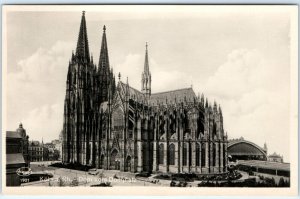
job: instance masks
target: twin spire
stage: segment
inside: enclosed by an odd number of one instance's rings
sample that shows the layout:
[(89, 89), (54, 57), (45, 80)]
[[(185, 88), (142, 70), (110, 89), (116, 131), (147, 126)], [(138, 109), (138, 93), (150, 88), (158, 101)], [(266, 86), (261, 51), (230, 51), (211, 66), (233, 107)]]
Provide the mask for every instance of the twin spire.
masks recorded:
[(106, 31), (106, 27), (104, 24), (103, 30), (102, 41), (100, 53), (99, 64), (99, 68), (105, 68), (109, 69), (109, 63), (108, 50), (107, 46)]
[(78, 38), (77, 46), (76, 51), (76, 56), (80, 59), (89, 63), (90, 61), (89, 49), (87, 33), (86, 23), (85, 16), (85, 11), (83, 11), (82, 14), (81, 22), (80, 27)]
[[(86, 63), (90, 63), (92, 61), (90, 57), (88, 40), (86, 22), (85, 15), (85, 11), (83, 11), (82, 14), (81, 22), (80, 27), (77, 44), (75, 56), (80, 60)], [(106, 27), (104, 24), (103, 31), (102, 40), (100, 54), (98, 66), (98, 70), (105, 71), (108, 73), (110, 72), (109, 60), (107, 44), (106, 33)], [(146, 49), (144, 67), (144, 71), (142, 75), (142, 92), (150, 96), (151, 94), (151, 76), (149, 68), (148, 53), (148, 43), (146, 43)]]
[[(86, 22), (85, 15), (85, 11), (83, 11), (82, 14), (80, 27), (77, 44), (76, 51), (76, 57), (88, 63), (91, 61), (92, 61), (90, 57), (88, 40)], [(104, 24), (103, 31), (102, 42), (101, 47), (99, 61), (99, 68), (107, 68), (109, 71), (109, 63), (108, 52), (106, 34), (106, 27)]]

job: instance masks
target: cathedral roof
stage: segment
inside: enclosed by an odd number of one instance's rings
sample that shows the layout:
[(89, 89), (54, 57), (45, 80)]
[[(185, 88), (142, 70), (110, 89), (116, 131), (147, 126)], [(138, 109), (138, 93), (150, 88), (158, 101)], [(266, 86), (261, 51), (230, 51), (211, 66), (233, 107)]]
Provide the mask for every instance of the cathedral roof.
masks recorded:
[(157, 103), (162, 104), (170, 103), (171, 104), (180, 102), (189, 101), (193, 101), (196, 96), (192, 88), (182, 88), (184, 89), (180, 89), (163, 92), (155, 93), (151, 94), (150, 100), (150, 104), (154, 104), (157, 105)]
[[(134, 99), (138, 101), (144, 101), (146, 100), (146, 96), (142, 93), (141, 92), (134, 88), (129, 86), (129, 95), (131, 99)], [(120, 83), (120, 84), (125, 94), (126, 92), (126, 88), (127, 84), (122, 82), (121, 80)]]
[[(184, 89), (180, 89), (162, 92), (156, 93), (151, 94), (149, 101), (149, 105), (165, 104), (167, 103), (172, 104), (176, 102), (178, 103), (180, 102), (184, 102), (185, 100), (189, 102), (193, 101), (196, 96), (192, 88), (182, 88)], [(129, 97), (137, 101), (142, 101), (140, 102), (146, 101), (146, 97), (143, 93), (136, 89), (132, 87), (128, 86), (129, 90)], [(126, 91), (126, 88), (127, 84), (120, 81), (120, 85), (125, 95)]]

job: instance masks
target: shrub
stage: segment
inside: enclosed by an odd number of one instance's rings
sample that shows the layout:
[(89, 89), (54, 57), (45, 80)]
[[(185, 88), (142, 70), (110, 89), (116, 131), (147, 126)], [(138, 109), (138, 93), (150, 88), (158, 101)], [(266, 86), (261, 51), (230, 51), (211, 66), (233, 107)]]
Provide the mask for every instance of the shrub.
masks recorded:
[(176, 182), (175, 181), (171, 181), (170, 183), (170, 187), (175, 187), (176, 186)]
[(139, 173), (134, 176), (138, 177), (148, 177), (152, 175), (148, 172), (142, 172), (144, 173)]
[(111, 183), (109, 182), (102, 182), (102, 183), (94, 185), (91, 185), (91, 187), (112, 187)]
[(66, 185), (65, 184), (63, 180), (62, 177), (59, 177), (58, 182), (58, 186), (62, 187), (62, 186)]
[(71, 185), (72, 186), (78, 186), (79, 184), (79, 182), (77, 178), (76, 177), (72, 180)]

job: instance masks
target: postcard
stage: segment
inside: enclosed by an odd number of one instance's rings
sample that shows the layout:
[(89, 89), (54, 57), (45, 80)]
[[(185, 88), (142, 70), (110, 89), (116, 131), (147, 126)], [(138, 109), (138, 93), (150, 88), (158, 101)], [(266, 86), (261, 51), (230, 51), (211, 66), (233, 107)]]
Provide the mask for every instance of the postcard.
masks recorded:
[(146, 195), (246, 195), (291, 196), (298, 194), (298, 8), (294, 5), (4, 5), (3, 12), (2, 111), (2, 182), (4, 194), (45, 194)]

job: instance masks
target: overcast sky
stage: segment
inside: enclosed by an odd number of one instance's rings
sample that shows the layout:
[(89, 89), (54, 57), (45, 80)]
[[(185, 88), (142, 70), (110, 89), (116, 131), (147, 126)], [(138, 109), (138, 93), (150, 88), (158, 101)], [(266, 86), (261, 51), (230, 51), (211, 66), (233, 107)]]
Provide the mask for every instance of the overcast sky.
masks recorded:
[(98, 63), (103, 24), (107, 26), (107, 37), (110, 63), (115, 73), (121, 72), (122, 80), (129, 78), (129, 84), (137, 89), (141, 88), (141, 74), (143, 69), (145, 49), (145, 41), (149, 44), (150, 69), (152, 74), (152, 92), (157, 92), (193, 86), (194, 91), (198, 94), (203, 92), (210, 102), (216, 101), (222, 106), (224, 121), (224, 127), (230, 138), (238, 138), (242, 136), (247, 140), (252, 141), (261, 146), (266, 142), (270, 153), (276, 152), (284, 155), (284, 159), (289, 162), (290, 126), (290, 16), (287, 9), (278, 9), (273, 6), (259, 8), (250, 6), (228, 8), (228, 7), (186, 6), (179, 8), (163, 6), (144, 9), (140, 7), (126, 7), (122, 9), (106, 6), (81, 8), (77, 6), (75, 12), (60, 8), (56, 11), (44, 11), (8, 12), (7, 17), (7, 107), (7, 130), (15, 130), (21, 121), (31, 140), (39, 140), (43, 138), (45, 143), (57, 138), (63, 126), (63, 109), (68, 63), (72, 52), (76, 46), (81, 17), (81, 10), (85, 8), (88, 35), (90, 50), (94, 57), (94, 62)]

